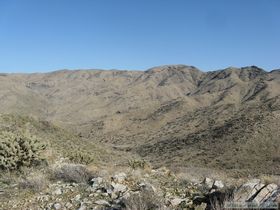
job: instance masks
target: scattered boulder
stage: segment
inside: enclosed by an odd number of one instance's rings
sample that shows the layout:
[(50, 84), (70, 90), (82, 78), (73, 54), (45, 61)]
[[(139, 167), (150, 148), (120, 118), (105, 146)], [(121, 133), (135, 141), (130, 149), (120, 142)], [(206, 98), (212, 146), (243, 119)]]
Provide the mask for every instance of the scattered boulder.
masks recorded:
[(173, 207), (175, 207), (179, 205), (183, 202), (185, 201), (185, 199), (179, 198), (175, 198), (170, 201), (170, 202)]
[(82, 204), (79, 208), (78, 210), (87, 210), (87, 207), (86, 206)]
[(52, 195), (61, 195), (62, 194), (62, 190), (59, 188), (56, 189), (56, 190), (52, 192)]
[(98, 178), (94, 178), (90, 181), (92, 189), (92, 190), (96, 190), (99, 189), (103, 181), (104, 180), (100, 177), (96, 177)]
[(224, 185), (222, 181), (218, 180), (217, 180), (215, 181), (214, 182), (212, 188), (215, 189), (220, 189), (224, 188)]
[(202, 184), (206, 185), (207, 187), (207, 188), (211, 189), (213, 187), (214, 181), (213, 179), (207, 177), (203, 180)]
[(92, 186), (93, 185), (100, 185), (103, 181), (104, 180), (100, 177), (98, 177), (91, 179)]
[[(250, 180), (236, 189), (227, 188), (222, 181), (209, 178), (205, 178), (202, 183), (183, 182), (174, 175), (171, 175), (162, 169), (151, 171), (148, 177), (142, 173), (141, 176), (134, 176), (130, 174), (129, 177), (124, 173), (120, 173), (113, 176), (96, 177), (91, 179), (88, 183), (67, 183), (60, 181), (48, 185), (48, 190), (37, 195), (34, 200), (27, 201), (30, 205), (36, 202), (46, 209), (62, 210), (63, 209), (75, 209), (79, 210), (94, 209), (112, 209), (119, 210), (124, 208), (131, 209), (188, 209), (199, 210), (212, 209), (216, 207), (222, 208), (226, 201), (230, 201), (243, 203), (246, 208), (253, 202), (261, 206), (265, 206), (267, 202), (280, 202), (280, 188), (275, 184), (264, 185), (259, 179), (254, 179)], [(26, 209), (31, 206), (21, 206)], [(0, 209), (3, 207), (0, 202)], [(16, 204), (18, 207), (22, 204)], [(14, 209), (12, 208), (3, 208), (6, 209)], [(109, 179), (104, 177), (111, 177)], [(232, 194), (234, 191), (234, 197)]]
[(224, 183), (220, 180), (214, 180), (210, 178), (206, 177), (201, 184), (205, 186), (210, 190), (219, 189), (221, 189), (225, 187)]
[(116, 174), (116, 175), (112, 177), (112, 181), (119, 183), (123, 183), (126, 179), (127, 178), (127, 174), (126, 174), (122, 172), (123, 173)]

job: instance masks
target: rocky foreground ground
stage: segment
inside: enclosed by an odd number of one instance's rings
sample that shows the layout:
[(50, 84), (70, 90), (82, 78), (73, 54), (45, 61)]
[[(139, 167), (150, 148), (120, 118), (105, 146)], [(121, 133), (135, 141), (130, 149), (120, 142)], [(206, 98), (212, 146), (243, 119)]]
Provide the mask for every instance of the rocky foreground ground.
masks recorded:
[(95, 170), (95, 173), (90, 172), (82, 165), (64, 163), (52, 170), (52, 177), (48, 175), (48, 182), (46, 174), (31, 174), (26, 178), (11, 186), (3, 186), (0, 190), (0, 209), (6, 210), (15, 209), (53, 209), (57, 210), (70, 209), (86, 210), (89, 209), (109, 209), (113, 210), (126, 209), (136, 210), (169, 209), (193, 209), (197, 210), (212, 209), (222, 209), (226, 206), (233, 205), (242, 205), (243, 208), (253, 204), (264, 209), (269, 204), (271, 209), (276, 208), (280, 201), (280, 187), (275, 183), (264, 182), (259, 179), (255, 179), (241, 180), (244, 182), (236, 186), (226, 181), (216, 180), (206, 177), (203, 180), (191, 181), (181, 176), (179, 177), (166, 168), (153, 169), (149, 168), (137, 168), (123, 169), (124, 172), (111, 170)]

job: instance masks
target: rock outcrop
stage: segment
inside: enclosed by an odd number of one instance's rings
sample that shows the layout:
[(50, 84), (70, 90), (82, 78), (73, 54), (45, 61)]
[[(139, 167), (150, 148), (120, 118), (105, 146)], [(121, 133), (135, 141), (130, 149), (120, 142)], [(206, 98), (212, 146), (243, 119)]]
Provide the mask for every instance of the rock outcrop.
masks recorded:
[(275, 204), (279, 202), (280, 194), (280, 187), (273, 183), (267, 184), (261, 183), (261, 180), (255, 179), (249, 181), (241, 186), (235, 190), (233, 202), (237, 202), (246, 204), (251, 205), (255, 205), (263, 207), (270, 205)]
[(259, 179), (250, 180), (239, 187), (230, 187), (220, 180), (215, 180), (210, 178), (206, 178), (200, 183), (195, 183), (180, 179), (174, 174), (166, 168), (156, 169), (145, 171), (134, 170), (115, 174), (110, 177), (105, 177), (97, 176), (93, 178), (87, 183), (67, 183), (60, 181), (51, 184), (43, 191), (39, 193), (35, 193), (34, 196), (23, 200), (11, 200), (0, 203), (0, 209), (31, 209), (36, 207), (36, 209), (77, 209), (81, 210), (94, 209), (113, 209), (117, 210), (126, 209), (141, 209), (145, 210), (152, 209), (159, 210), (166, 209), (192, 209), (199, 210), (223, 208), (226, 205), (234, 205), (242, 203), (243, 207), (254, 204), (260, 207), (270, 204), (276, 205), (280, 198), (280, 187), (275, 184), (263, 184)]

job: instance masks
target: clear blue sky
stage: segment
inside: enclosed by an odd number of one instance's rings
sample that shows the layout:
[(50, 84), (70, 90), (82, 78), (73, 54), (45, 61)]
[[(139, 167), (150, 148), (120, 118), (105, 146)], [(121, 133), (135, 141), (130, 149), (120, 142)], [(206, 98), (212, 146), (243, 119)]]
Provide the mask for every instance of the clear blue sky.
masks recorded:
[(256, 65), (268, 70), (280, 68), (280, 0), (0, 0), (0, 72), (42, 72), (60, 69), (98, 68), (107, 69), (121, 69), (144, 70), (153, 66), (167, 64), (184, 64), (193, 65), (205, 71), (224, 68), (230, 66), (238, 66)]

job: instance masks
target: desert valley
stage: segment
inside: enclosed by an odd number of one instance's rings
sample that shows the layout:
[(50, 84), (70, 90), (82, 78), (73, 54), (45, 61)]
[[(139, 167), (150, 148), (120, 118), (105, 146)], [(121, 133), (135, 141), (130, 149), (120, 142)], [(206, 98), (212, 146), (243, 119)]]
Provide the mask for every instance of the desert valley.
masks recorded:
[(0, 81), (0, 168), (2, 172), (0, 178), (0, 209), (8, 209), (179, 209), (222, 209), (226, 201), (240, 201), (265, 203), (269, 201), (275, 204), (279, 202), (280, 190), (280, 70), (267, 71), (255, 66), (239, 68), (230, 67), (220, 70), (205, 72), (193, 66), (181, 65), (166, 65), (151, 68), (145, 71), (109, 70), (61, 70), (48, 73), (16, 74), (0, 74)]

